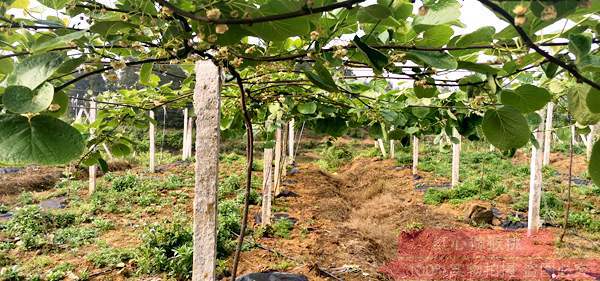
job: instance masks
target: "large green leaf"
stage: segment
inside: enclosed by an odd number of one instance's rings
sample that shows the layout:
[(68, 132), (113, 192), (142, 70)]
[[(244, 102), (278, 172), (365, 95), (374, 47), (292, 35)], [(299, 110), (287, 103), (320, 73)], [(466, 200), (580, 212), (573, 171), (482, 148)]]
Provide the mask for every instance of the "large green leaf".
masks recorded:
[(453, 29), (448, 25), (438, 25), (440, 26), (435, 26), (426, 30), (423, 34), (423, 39), (417, 42), (417, 46), (434, 48), (443, 46), (448, 43), (450, 39), (454, 33)]
[[(259, 23), (243, 27), (257, 36), (268, 41), (281, 41), (294, 36), (306, 35), (311, 31), (310, 22), (310, 17), (297, 17), (297, 18)], [(261, 6), (254, 16), (263, 16), (274, 15), (298, 10), (302, 8), (305, 2), (303, 2), (272, 0)]]
[(127, 22), (121, 21), (99, 21), (94, 24), (90, 27), (90, 31), (99, 34), (104, 37), (108, 35), (115, 34), (126, 33), (138, 27), (133, 24)]
[(450, 23), (455, 21), (459, 19), (460, 15), (461, 4), (455, 0), (434, 0), (432, 1), (427, 1), (426, 5), (423, 6), (427, 8), (422, 8), (422, 15), (416, 16), (413, 22), (413, 26), (416, 31), (419, 32), (433, 26), (437, 25)]
[(358, 36), (355, 36), (353, 40), (358, 49), (368, 58), (369, 64), (373, 67), (375, 72), (380, 73), (384, 70), (382, 69), (389, 64), (389, 58), (383, 53), (376, 49), (372, 48), (363, 42), (361, 40)]
[(140, 83), (143, 85), (148, 85), (150, 81), (150, 77), (152, 73), (153, 67), (153, 63), (146, 63), (141, 66), (139, 74), (140, 78)]
[(503, 104), (512, 106), (516, 108), (523, 113), (528, 113), (536, 111), (541, 109), (550, 101), (552, 97), (550, 93), (545, 89), (531, 85), (527, 84), (519, 87), (515, 90), (503, 90), (500, 95), (501, 101)]
[(69, 98), (65, 92), (61, 91), (59, 92), (55, 92), (51, 104), (48, 108), (43, 114), (44, 114), (56, 117), (60, 117), (64, 115), (67, 111), (69, 103)]
[(431, 98), (437, 96), (437, 87), (434, 85), (430, 85), (436, 81), (432, 78), (427, 76), (426, 81), (430, 84), (426, 84), (422, 86), (419, 85), (418, 86), (416, 80), (413, 87), (415, 95), (419, 98)]
[(303, 114), (313, 114), (315, 113), (317, 108), (317, 104), (313, 102), (309, 102), (305, 103), (301, 103), (297, 105), (297, 111)]
[(592, 112), (588, 106), (588, 96), (590, 93), (590, 87), (586, 85), (581, 85), (579, 84), (569, 88), (567, 93), (568, 101), (568, 107), (569, 111), (577, 122), (582, 125), (592, 125), (598, 123), (600, 120), (600, 114)]
[(406, 53), (410, 56), (416, 58), (426, 64), (436, 68), (443, 69), (447, 69), (449, 70), (456, 69), (458, 66), (457, 60), (447, 53), (443, 52), (419, 51), (414, 51), (410, 51)]
[(61, 53), (50, 52), (36, 55), (29, 56), (15, 66), (13, 73), (9, 77), (7, 81), (9, 85), (16, 85), (23, 86), (34, 89), (43, 83), (58, 70), (65, 58), (65, 55)]
[(594, 145), (589, 163), (588, 171), (590, 176), (596, 185), (600, 186), (600, 141), (597, 141)]
[(52, 38), (33, 45), (31, 49), (32, 53), (37, 53), (50, 50), (67, 46), (71, 41), (79, 39), (86, 35), (87, 31), (79, 31), (71, 33), (65, 35)]
[(592, 43), (592, 36), (588, 34), (578, 33), (580, 34), (573, 34), (569, 35), (569, 51), (575, 55), (578, 60), (585, 56), (590, 52)]
[(483, 133), (491, 144), (501, 150), (509, 150), (519, 148), (527, 144), (531, 133), (526, 119), (516, 108), (506, 105), (495, 109), (490, 109), (485, 113), (482, 124)]
[(337, 92), (338, 88), (330, 73), (319, 61), (315, 61), (312, 67), (308, 64), (304, 64), (300, 65), (300, 67), (309, 80), (318, 87), (327, 91), (333, 92)]
[[(13, 71), (14, 65), (13, 59), (11, 58), (3, 58), (5, 59), (0, 59), (0, 74), (8, 75), (9, 74)], [(2, 80), (3, 79), (0, 79), (0, 83)]]
[(74, 1), (72, 0), (36, 0), (45, 6), (50, 8), (58, 10), (64, 8), (67, 4), (68, 3)]
[(54, 93), (54, 87), (49, 83), (44, 83), (37, 89), (33, 91), (26, 87), (22, 86), (11, 86), (7, 87), (5, 93), (2, 97), (2, 101), (6, 109), (14, 113), (24, 114), (25, 113), (38, 113), (47, 109), (50, 105), (53, 99)]
[(586, 100), (587, 105), (590, 112), (595, 113), (600, 113), (600, 90), (590, 87), (590, 90), (587, 95)]
[(388, 17), (392, 15), (391, 11), (387, 6), (380, 4), (375, 4), (366, 7), (362, 7), (358, 10), (357, 14), (357, 18), (360, 22), (367, 23), (375, 23)]
[(343, 135), (347, 131), (348, 127), (345, 119), (340, 117), (332, 117), (330, 118), (320, 119), (316, 119), (313, 124), (313, 128), (317, 134), (318, 133), (327, 134), (335, 137), (339, 137)]
[(50, 116), (42, 115), (35, 116), (30, 119), (19, 115), (6, 114), (0, 116), (0, 162), (11, 165), (41, 164), (46, 165), (65, 164), (81, 155), (84, 149), (84, 142), (80, 133), (68, 124), (56, 118)]
[(484, 74), (496, 74), (500, 71), (499, 70), (487, 64), (469, 62), (467, 61), (458, 61), (457, 68), (459, 69), (463, 69), (472, 71)]

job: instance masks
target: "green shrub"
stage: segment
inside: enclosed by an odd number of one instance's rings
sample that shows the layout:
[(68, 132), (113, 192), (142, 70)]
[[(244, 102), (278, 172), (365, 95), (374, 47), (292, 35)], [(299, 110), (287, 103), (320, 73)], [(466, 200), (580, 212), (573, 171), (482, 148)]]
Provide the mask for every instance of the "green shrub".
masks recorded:
[(19, 203), (24, 206), (26, 205), (30, 205), (35, 203), (35, 201), (31, 192), (24, 192), (20, 194), (18, 198)]
[(169, 190), (176, 189), (180, 188), (180, 187), (184, 186), (184, 182), (182, 178), (176, 175), (169, 175), (167, 179), (164, 184), (164, 188)]
[(185, 248), (192, 248), (192, 232), (191, 227), (182, 222), (175, 222), (167, 224), (155, 224), (146, 229), (142, 235), (142, 245), (136, 250), (136, 260), (139, 272), (145, 274), (165, 272), (179, 280), (185, 280), (191, 272), (192, 266), (191, 260), (187, 253), (183, 253)]
[(31, 249), (38, 248), (45, 244), (44, 236), (50, 228), (51, 224), (51, 220), (47, 213), (43, 212), (41, 208), (35, 205), (32, 205), (17, 209), (12, 219), (7, 222), (4, 226), (4, 230), (8, 236), (20, 238), (19, 245), (26, 249)]
[(69, 227), (67, 228), (59, 229), (54, 233), (54, 237), (52, 241), (54, 244), (63, 245), (68, 245), (72, 247), (77, 247), (89, 243), (92, 239), (97, 237), (98, 233), (96, 229), (79, 227)]
[(135, 188), (138, 182), (138, 180), (136, 176), (131, 174), (126, 174), (128, 175), (119, 176), (115, 177), (112, 181), (112, 188), (117, 191), (121, 192), (126, 190), (133, 189)]
[(322, 169), (331, 171), (335, 170), (353, 159), (353, 153), (349, 150), (347, 146), (343, 145), (331, 145), (327, 147), (320, 153), (321, 157), (318, 162), (318, 164)]
[(91, 253), (86, 256), (86, 259), (90, 262), (96, 267), (100, 268), (107, 267), (115, 267), (121, 263), (124, 263), (134, 258), (134, 251), (130, 249), (124, 249), (107, 247), (103, 247), (99, 250)]
[[(250, 192), (249, 199), (249, 204), (252, 205), (259, 205), (261, 201), (261, 194), (260, 194), (255, 190), (252, 189)], [(242, 205), (244, 204), (245, 196), (245, 191), (240, 191), (237, 196), (236, 201), (238, 204)]]
[(51, 270), (49, 272), (46, 277), (46, 281), (58, 281), (63, 280), (66, 276), (68, 272), (74, 269), (74, 266), (68, 263), (64, 263), (59, 265)]
[(102, 231), (106, 231), (115, 229), (115, 225), (114, 224), (111, 220), (101, 218), (97, 218), (92, 221), (92, 222), (96, 228), (97, 228)]
[(240, 176), (236, 174), (232, 174), (220, 182), (219, 187), (219, 196), (220, 198), (224, 198), (233, 194), (241, 188), (242, 180)]
[(7, 267), (3, 267), (0, 271), (0, 280), (7, 281), (23, 281), (27, 279), (22, 275), (21, 274), (21, 270), (19, 266), (15, 265), (13, 266)]
[(287, 239), (289, 239), (291, 230), (293, 229), (294, 223), (290, 220), (286, 218), (283, 218), (278, 220), (272, 224), (273, 233), (275, 237), (279, 237)]
[(448, 193), (444, 190), (433, 188), (429, 188), (431, 189), (427, 189), (424, 195), (424, 203), (432, 205), (437, 205), (449, 199)]

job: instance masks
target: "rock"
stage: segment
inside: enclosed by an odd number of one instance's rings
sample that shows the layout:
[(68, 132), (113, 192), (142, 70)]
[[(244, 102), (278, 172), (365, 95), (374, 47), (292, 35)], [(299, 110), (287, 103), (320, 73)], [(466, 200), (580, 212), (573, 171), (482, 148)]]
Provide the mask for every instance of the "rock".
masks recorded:
[(294, 175), (299, 173), (301, 171), (296, 167), (294, 167), (290, 169), (287, 173), (287, 175)]
[(45, 200), (39, 203), (39, 206), (44, 209), (62, 209), (66, 207), (67, 203), (66, 204), (67, 198), (63, 196), (59, 196), (61, 197), (50, 198), (52, 199)]
[(14, 215), (10, 212), (8, 212), (0, 214), (0, 222), (4, 222), (10, 220), (13, 216)]
[(261, 224), (262, 222), (262, 214), (260, 212), (256, 212), (258, 213), (255, 213), (253, 217), (254, 217), (255, 224)]
[(496, 198), (496, 201), (503, 204), (509, 204), (513, 203), (513, 197), (508, 194), (502, 194)]
[(294, 226), (298, 221), (299, 220), (290, 216), (286, 213), (274, 213), (273, 216), (272, 221), (275, 222), (282, 219), (288, 219)]
[(276, 195), (276, 198), (289, 197), (298, 197), (300, 196), (296, 193), (292, 191), (287, 190), (283, 190), (280, 194)]
[(477, 224), (491, 224), (494, 217), (494, 214), (491, 208), (483, 205), (479, 203), (474, 203), (468, 208), (465, 216), (468, 221)]
[(236, 279), (236, 281), (307, 281), (309, 280), (306, 276), (297, 274), (286, 273), (280, 272), (261, 272), (259, 273), (253, 273), (247, 274)]
[(512, 214), (506, 219), (501, 223), (502, 228), (510, 230), (514, 230), (523, 228), (527, 228), (527, 217), (525, 214), (519, 213), (514, 213), (516, 214)]

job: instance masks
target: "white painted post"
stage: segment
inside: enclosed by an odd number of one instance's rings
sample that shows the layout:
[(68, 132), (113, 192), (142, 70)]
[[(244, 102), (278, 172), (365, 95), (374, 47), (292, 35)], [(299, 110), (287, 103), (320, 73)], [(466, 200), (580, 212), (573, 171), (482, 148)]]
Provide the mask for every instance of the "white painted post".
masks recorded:
[(390, 159), (395, 159), (395, 142), (394, 140), (390, 140)]
[(187, 153), (188, 137), (187, 133), (188, 135), (188, 108), (184, 108), (186, 109), (183, 109), (183, 139), (182, 156), (182, 160), (187, 160), (188, 156)]
[(547, 106), (546, 118), (544, 136), (544, 142), (543, 149), (544, 147), (543, 156), (543, 165), (545, 166), (550, 164), (551, 142), (552, 142), (553, 118), (554, 103), (550, 102)]
[(194, 117), (189, 117), (188, 120), (187, 131), (188, 129), (187, 135), (186, 133), (188, 140), (187, 139), (187, 144), (186, 159), (187, 159), (191, 158), (193, 154), (193, 137), (192, 139), (193, 134), (194, 122)]
[(377, 139), (377, 143), (381, 151), (382, 155), (382, 156), (384, 159), (387, 158), (387, 154), (385, 149), (383, 140), (381, 139)]
[(295, 121), (293, 118), (289, 121), (288, 130), (288, 155), (289, 163), (292, 164), (295, 162), (295, 154), (294, 150), (295, 146)]
[[(542, 147), (544, 147), (544, 136), (543, 131), (545, 127), (543, 120), (539, 125), (535, 135), (540, 147), (539, 149), (532, 145), (530, 168), (530, 191), (529, 196), (528, 219), (528, 234), (531, 235), (537, 232), (541, 226), (540, 214), (540, 210), (542, 190), (542, 180), (543, 152)], [(540, 116), (544, 116), (542, 109), (540, 112)]]
[(103, 143), (102, 145), (104, 150), (105, 150), (105, 152), (111, 160), (115, 158), (114, 157), (110, 150), (106, 144), (107, 143)]
[[(149, 123), (149, 171), (152, 173), (156, 172), (155, 171), (155, 153), (156, 149), (155, 144), (155, 135), (156, 131), (154, 123), (150, 122)], [(149, 110), (149, 118), (153, 120), (155, 120), (155, 115), (153, 110)]]
[(412, 139), (412, 174), (417, 176), (418, 172), (419, 152), (419, 138), (415, 136), (413, 136)]
[(571, 136), (573, 143), (574, 144), (578, 144), (577, 138), (576, 135), (576, 129), (575, 125), (571, 125), (570, 127), (571, 131)]
[(197, 118), (196, 145), (202, 149), (196, 149), (195, 178), (195, 195), (193, 205), (193, 258), (192, 281), (216, 281), (216, 273), (215, 273), (217, 253), (216, 249), (217, 243), (217, 204), (218, 168), (220, 133), (220, 100), (221, 70), (209, 60), (204, 60), (196, 62), (196, 84), (194, 92), (194, 108)]
[(591, 157), (591, 156), (594, 144), (595, 136), (597, 128), (597, 125), (594, 125), (590, 126), (590, 128), (591, 130), (587, 137), (586, 150), (586, 154), (588, 161)]
[(274, 188), (275, 196), (279, 195), (281, 191), (281, 173), (282, 171), (281, 166), (283, 158), (283, 131), (281, 127), (277, 127), (275, 137), (276, 141), (275, 146), (275, 157), (274, 162), (275, 160), (274, 175)]
[(262, 197), (261, 220), (261, 225), (265, 226), (271, 224), (271, 211), (273, 180), (273, 148), (265, 148), (264, 151), (263, 180)]
[[(96, 188), (96, 187), (97, 165), (93, 165), (88, 167), (89, 185), (89, 195), (91, 195), (95, 192)], [(96, 108), (97, 106), (95, 100), (92, 99), (89, 103), (90, 108), (88, 118), (90, 124), (96, 121), (97, 110)], [(92, 129), (91, 134), (94, 135), (95, 131), (95, 130)]]
[(460, 164), (461, 142), (462, 144), (461, 136), (458, 131), (454, 127), (453, 129), (453, 137), (458, 139), (458, 143), (453, 143), (452, 146), (452, 176), (451, 185), (452, 187), (456, 187), (459, 183), (460, 182), (459, 178), (460, 174)]

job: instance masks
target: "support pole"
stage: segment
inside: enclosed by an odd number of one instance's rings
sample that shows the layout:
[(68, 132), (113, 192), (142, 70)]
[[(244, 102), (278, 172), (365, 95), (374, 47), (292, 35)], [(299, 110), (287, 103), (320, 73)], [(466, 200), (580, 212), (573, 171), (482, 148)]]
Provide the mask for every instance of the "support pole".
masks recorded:
[(295, 154), (294, 150), (295, 146), (295, 121), (293, 118), (289, 121), (288, 126), (288, 155), (289, 163), (291, 164), (295, 163)]
[[(96, 189), (97, 166), (98, 165), (93, 165), (88, 167), (89, 187), (89, 193), (90, 195), (94, 193)], [(90, 108), (88, 118), (90, 124), (94, 122), (95, 122), (97, 113), (96, 104), (95, 100), (91, 99), (93, 100), (89, 102)], [(93, 136), (95, 130), (92, 129), (91, 135), (92, 134)]]
[(273, 180), (273, 148), (265, 148), (264, 151), (263, 185), (262, 192), (262, 198), (261, 221), (261, 225), (265, 226), (271, 224), (271, 211)]
[[(529, 198), (528, 221), (528, 234), (531, 235), (537, 232), (541, 226), (540, 216), (540, 212), (542, 189), (542, 177), (543, 155), (543, 150), (541, 149), (544, 145), (544, 136), (543, 132), (545, 127), (543, 120), (539, 125), (535, 134), (536, 140), (538, 141), (540, 148), (536, 148), (533, 144), (532, 146), (530, 168), (530, 187)], [(539, 116), (544, 116), (542, 109)]]
[(461, 142), (462, 144), (461, 136), (455, 127), (454, 129), (453, 127), (453, 137), (457, 139), (458, 139), (458, 143), (453, 143), (452, 146), (452, 176), (451, 187), (455, 187), (459, 184), (460, 180), (459, 178), (460, 174), (460, 164)]
[[(149, 171), (152, 173), (156, 172), (155, 171), (155, 154), (156, 150), (155, 141), (156, 130), (155, 126), (153, 122), (150, 122), (149, 125)], [(151, 120), (155, 120), (155, 115), (153, 110), (149, 110), (149, 117)]]
[(188, 160), (186, 159), (190, 156), (187, 155), (188, 137), (188, 108), (184, 108), (186, 109), (183, 109), (183, 136), (182, 155), (182, 160)]
[(186, 155), (186, 159), (188, 159), (192, 157), (193, 153), (193, 137), (192, 139), (193, 134), (194, 122), (194, 117), (189, 117), (188, 120), (187, 130), (188, 130), (186, 135), (187, 135), (188, 140), (187, 141), (187, 145), (186, 150), (187, 148)]
[(196, 150), (195, 177), (195, 195), (193, 205), (193, 258), (192, 281), (216, 281), (216, 275), (215, 271), (217, 256), (217, 202), (218, 168), (220, 133), (220, 103), (221, 71), (210, 59), (196, 62), (196, 85), (194, 91), (194, 108), (197, 118), (196, 145), (203, 148)]
[(275, 196), (279, 195), (281, 191), (281, 173), (282, 169), (281, 166), (283, 158), (283, 130), (281, 127), (277, 127), (276, 131), (275, 140), (276, 138), (275, 147), (275, 157), (274, 162), (275, 160), (274, 175), (274, 188)]
[(394, 140), (390, 140), (390, 159), (395, 159), (395, 142)]
[(387, 155), (384, 144), (383, 139), (377, 139), (377, 143), (379, 147), (382, 154), (382, 156), (384, 159), (387, 158)]
[(419, 152), (419, 138), (415, 136), (413, 136), (412, 139), (412, 172), (413, 176), (416, 176), (418, 173)]
[(550, 102), (547, 106), (546, 118), (544, 134), (544, 142), (543, 149), (544, 147), (543, 156), (543, 165), (545, 166), (550, 164), (551, 143), (552, 139), (553, 121), (553, 117), (554, 103)]

